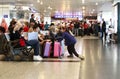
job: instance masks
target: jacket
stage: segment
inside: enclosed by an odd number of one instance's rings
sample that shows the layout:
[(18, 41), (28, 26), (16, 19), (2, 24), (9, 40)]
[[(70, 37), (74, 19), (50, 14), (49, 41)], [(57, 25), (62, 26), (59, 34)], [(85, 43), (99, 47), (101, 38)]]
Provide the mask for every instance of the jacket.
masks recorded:
[(71, 35), (67, 32), (63, 32), (62, 35), (63, 39), (65, 39), (65, 45), (68, 46), (72, 44), (75, 44), (77, 42), (75, 38), (73, 38), (75, 37)]

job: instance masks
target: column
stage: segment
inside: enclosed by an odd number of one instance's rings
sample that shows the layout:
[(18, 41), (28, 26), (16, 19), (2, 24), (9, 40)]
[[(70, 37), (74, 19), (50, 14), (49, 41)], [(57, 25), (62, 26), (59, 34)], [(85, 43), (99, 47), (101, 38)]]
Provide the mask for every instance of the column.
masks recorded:
[(117, 20), (118, 18), (117, 23), (117, 31), (118, 39), (118, 43), (120, 43), (120, 2), (118, 3), (117, 4), (118, 8), (117, 6), (117, 11), (118, 13), (117, 12), (118, 16)]

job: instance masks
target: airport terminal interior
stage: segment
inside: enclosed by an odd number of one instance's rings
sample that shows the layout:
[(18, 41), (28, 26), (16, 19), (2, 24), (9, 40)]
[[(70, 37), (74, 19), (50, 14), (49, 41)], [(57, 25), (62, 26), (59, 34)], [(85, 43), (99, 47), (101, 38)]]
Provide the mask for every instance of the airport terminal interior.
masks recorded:
[(119, 79), (120, 77), (120, 53), (119, 55), (120, 49), (120, 0), (0, 0), (0, 79)]

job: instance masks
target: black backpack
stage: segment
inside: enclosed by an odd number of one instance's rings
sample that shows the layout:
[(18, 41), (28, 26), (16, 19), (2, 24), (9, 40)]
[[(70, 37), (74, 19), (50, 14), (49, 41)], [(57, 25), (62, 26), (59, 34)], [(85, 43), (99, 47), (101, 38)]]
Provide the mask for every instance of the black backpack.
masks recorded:
[(10, 51), (10, 47), (7, 40), (5, 36), (5, 34), (1, 34), (0, 37), (0, 54), (4, 54), (7, 58), (11, 57), (12, 55)]
[(6, 38), (4, 34), (1, 34), (0, 37), (0, 53), (3, 53), (7, 51), (8, 50), (7, 47), (7, 42)]

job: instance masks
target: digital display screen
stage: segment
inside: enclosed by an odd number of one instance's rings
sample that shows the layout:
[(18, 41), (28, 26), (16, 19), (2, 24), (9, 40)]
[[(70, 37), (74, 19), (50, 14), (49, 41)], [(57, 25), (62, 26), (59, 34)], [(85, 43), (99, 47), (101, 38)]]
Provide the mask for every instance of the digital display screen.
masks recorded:
[(82, 18), (82, 13), (80, 12), (56, 12), (54, 16), (56, 17), (54, 18)]
[(4, 18), (8, 18), (8, 15), (4, 15)]

